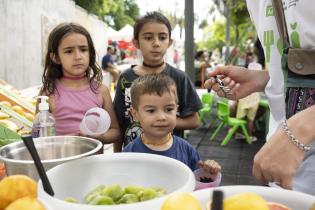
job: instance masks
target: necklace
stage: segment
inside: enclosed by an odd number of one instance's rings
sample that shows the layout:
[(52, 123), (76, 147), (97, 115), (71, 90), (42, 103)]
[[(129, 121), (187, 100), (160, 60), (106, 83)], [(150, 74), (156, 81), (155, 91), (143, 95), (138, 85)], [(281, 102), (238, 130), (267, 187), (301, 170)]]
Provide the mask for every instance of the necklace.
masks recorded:
[(160, 146), (164, 145), (168, 143), (172, 140), (172, 134), (170, 133), (168, 133), (166, 137), (160, 141), (158, 142), (153, 142), (145, 138), (144, 133), (141, 133), (141, 138), (143, 143), (146, 144), (156, 146)]
[(146, 62), (143, 62), (143, 66), (145, 67), (152, 68), (157, 68), (162, 66), (163, 64), (164, 66), (164, 61), (161, 62), (161, 63), (153, 65), (145, 63)]
[(85, 75), (83, 76), (72, 76), (74, 77), (65, 76), (61, 77), (64, 79), (71, 80), (80, 80), (86, 77)]

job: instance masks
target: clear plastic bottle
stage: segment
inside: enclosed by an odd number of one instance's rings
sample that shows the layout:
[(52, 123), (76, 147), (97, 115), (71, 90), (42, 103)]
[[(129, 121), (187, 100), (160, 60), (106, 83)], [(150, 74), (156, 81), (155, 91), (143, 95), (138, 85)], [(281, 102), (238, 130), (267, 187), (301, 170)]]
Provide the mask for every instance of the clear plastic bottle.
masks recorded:
[(39, 107), (39, 111), (36, 115), (33, 122), (32, 136), (33, 138), (49, 136), (54, 136), (56, 135), (55, 126), (55, 119), (51, 113), (49, 111), (49, 106), (48, 101), (47, 103), (48, 97), (46, 96), (39, 96), (36, 98), (40, 98), (41, 102), (39, 104), (38, 109)]

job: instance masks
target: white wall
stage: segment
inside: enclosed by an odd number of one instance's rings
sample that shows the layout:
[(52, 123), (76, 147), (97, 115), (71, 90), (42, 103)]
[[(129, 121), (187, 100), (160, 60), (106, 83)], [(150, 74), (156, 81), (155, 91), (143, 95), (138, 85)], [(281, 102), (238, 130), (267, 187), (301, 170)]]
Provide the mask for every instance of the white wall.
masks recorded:
[(41, 78), (43, 71), (46, 43), (48, 35), (52, 29), (61, 22), (76, 22), (84, 26), (91, 34), (98, 56), (98, 62), (100, 63), (102, 57), (105, 53), (107, 43), (106, 24), (93, 15), (89, 15), (85, 10), (75, 5), (74, 1), (70, 0), (0, 0), (0, 78), (6, 81), (18, 89), (22, 89), (41, 84)]

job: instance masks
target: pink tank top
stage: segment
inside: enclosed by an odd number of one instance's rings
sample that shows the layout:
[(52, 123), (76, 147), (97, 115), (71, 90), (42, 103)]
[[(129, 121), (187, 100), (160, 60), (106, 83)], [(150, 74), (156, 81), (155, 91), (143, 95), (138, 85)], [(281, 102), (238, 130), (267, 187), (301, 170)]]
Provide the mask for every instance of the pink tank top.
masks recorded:
[(56, 96), (54, 116), (56, 121), (56, 135), (70, 135), (77, 134), (80, 128), (79, 127), (82, 120), (87, 110), (91, 108), (98, 107), (102, 107), (99, 100), (97, 93), (93, 92), (89, 84), (88, 85), (79, 89), (72, 89), (62, 86), (59, 81), (56, 84)]

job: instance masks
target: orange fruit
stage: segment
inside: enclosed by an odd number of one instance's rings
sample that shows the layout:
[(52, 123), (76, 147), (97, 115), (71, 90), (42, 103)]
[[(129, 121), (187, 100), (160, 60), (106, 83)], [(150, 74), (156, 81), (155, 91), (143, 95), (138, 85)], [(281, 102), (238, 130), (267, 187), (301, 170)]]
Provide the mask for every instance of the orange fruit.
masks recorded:
[(23, 197), (28, 196), (34, 198), (38, 197), (37, 196), (37, 186), (36, 182), (27, 176), (23, 175), (14, 175), (6, 177), (0, 181), (0, 209), (2, 210), (3, 209), (11, 203), (16, 200)]
[[(262, 201), (260, 196), (258, 195), (253, 195), (255, 193), (242, 193), (229, 197), (224, 200), (224, 209), (231, 210), (236, 210), (234, 209), (241, 210), (250, 209), (254, 210), (265, 209), (266, 205), (264, 204), (267, 204), (268, 210), (291, 210), (291, 209), (283, 205), (278, 203), (271, 202), (265, 203), (267, 202), (263, 200)], [(212, 201), (208, 201), (207, 203), (206, 210), (210, 210), (211, 202)], [(239, 199), (239, 201), (233, 200), (235, 199)], [(246, 200), (246, 199), (250, 199), (251, 200)], [(248, 195), (248, 194), (252, 194), (252, 195)]]
[(255, 193), (249, 192), (245, 193), (242, 193), (236, 194), (226, 198), (223, 203), (224, 207), (224, 210), (254, 210), (252, 209), (259, 210), (269, 210), (269, 208), (266, 201), (259, 195)]
[(5, 165), (3, 162), (0, 162), (0, 182), (2, 179), (3, 178), (6, 176), (6, 172)]
[(7, 210), (45, 210), (45, 209), (41, 202), (36, 199), (37, 198), (29, 197), (24, 197), (16, 200), (11, 203), (4, 209)]
[(175, 193), (170, 195), (164, 202), (161, 208), (161, 210), (202, 210), (201, 204), (200, 203), (197, 198), (196, 198), (192, 195), (188, 193), (182, 192), (178, 193)]

